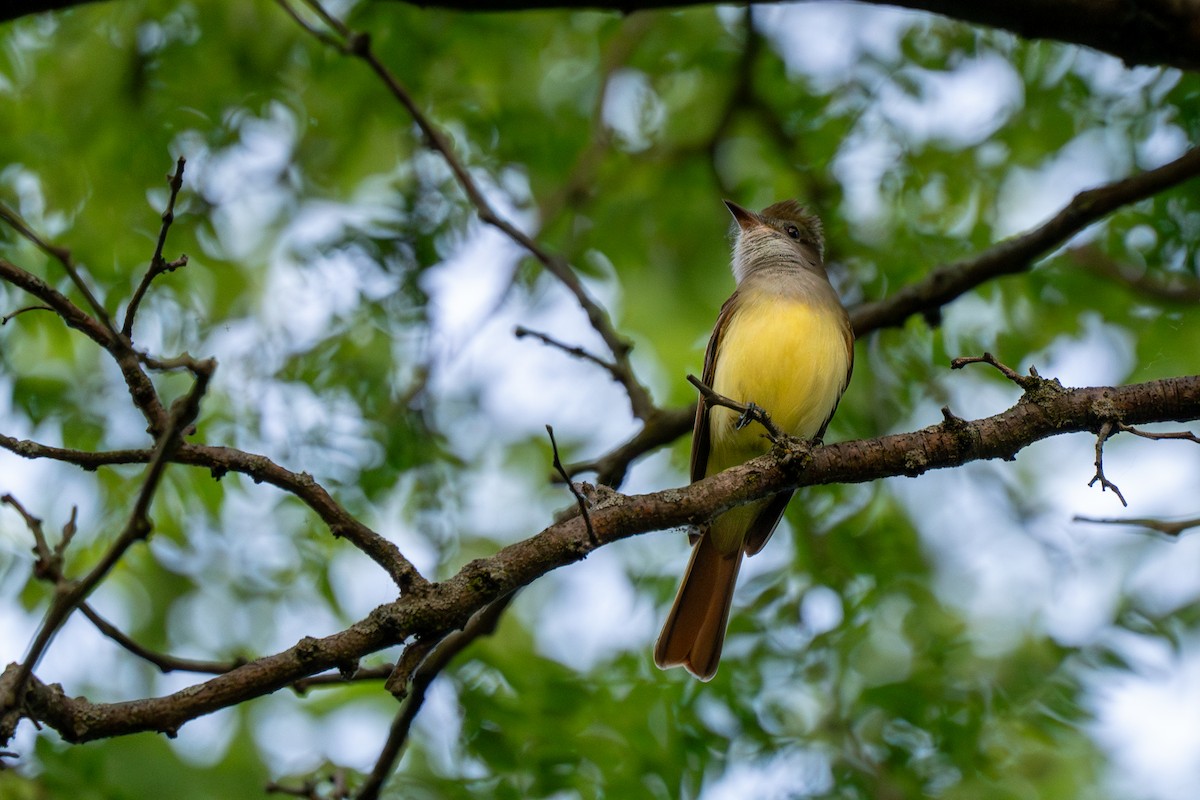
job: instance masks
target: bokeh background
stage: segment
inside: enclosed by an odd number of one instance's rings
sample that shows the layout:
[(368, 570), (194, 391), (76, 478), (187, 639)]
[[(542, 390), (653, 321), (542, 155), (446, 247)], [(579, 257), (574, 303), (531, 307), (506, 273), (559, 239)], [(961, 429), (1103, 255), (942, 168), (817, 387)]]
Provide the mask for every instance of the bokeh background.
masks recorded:
[[(975, 463), (921, 477), (801, 490), (769, 549), (744, 565), (721, 671), (710, 685), (654, 669), (649, 650), (688, 554), (679, 530), (619, 542), (524, 589), (493, 636), (476, 642), (434, 685), (389, 791), (408, 798), (626, 798), (1191, 798), (1200, 782), (1200, 539), (1076, 521), (1075, 516), (1180, 518), (1199, 512), (1200, 452), (1195, 444), (1116, 437), (1105, 446), (1105, 470), (1130, 503), (1092, 486), (1095, 438), (1076, 434), (1035, 444), (1010, 463)], [(155, 282), (134, 333), (140, 347), (219, 360), (196, 437), (262, 454), (317, 480), (435, 578), (542, 529), (573, 499), (551, 476), (550, 423), (568, 462), (599, 457), (639, 430), (621, 387), (596, 366), (512, 333), (517, 324), (608, 356), (572, 296), (505, 236), (479, 223), (442, 158), (427, 149), (412, 120), (361, 63), (321, 44), (272, 2), (120, 0), (0, 25), (0, 196), (49, 239), (69, 247), (109, 310), (123, 307), (152, 255), (175, 157), (188, 163), (166, 256), (188, 253), (190, 265)], [(895, 9), (831, 3), (641, 12), (457, 13), (393, 3), (336, 3), (330, 9), (365, 31), (504, 216), (570, 262), (634, 346), (635, 370), (664, 409), (687, 406), (715, 313), (731, 290), (724, 196), (750, 207), (798, 196), (824, 217), (832, 276), (847, 304), (880, 299), (932, 271), (1044, 222), (1081, 190), (1164, 164), (1200, 141), (1200, 77), (1171, 68), (1128, 68), (1110, 55)], [(854, 378), (826, 439), (840, 442), (939, 423), (942, 405), (969, 419), (1012, 406), (1020, 391), (986, 366), (950, 372), (950, 358), (990, 351), (1006, 364), (1085, 387), (1200, 373), (1200, 315), (1194, 302), (1151, 296), (1107, 272), (1196, 284), (1200, 186), (1195, 181), (1120, 210), (1021, 274), (994, 280), (947, 305), (937, 325), (919, 317), (859, 341)], [(146, 647), (196, 658), (258, 657), (342, 629), (394, 595), (388, 577), (289, 496), (241, 477), (173, 467), (155, 500), (153, 540), (130, 553), (91, 603)], [(13, 743), (17, 769), (0, 774), (0, 795), (17, 798), (255, 797), (267, 783), (371, 769), (396, 707), (379, 682), (268, 696), (187, 724), (172, 741), (149, 733), (74, 748), (26, 723)], [(143, 447), (148, 437), (112, 363), (49, 313), (24, 313), (0, 328), (0, 433), (80, 449)], [(0, 486), (57, 532), (79, 508), (69, 566), (82, 573), (120, 527), (139, 486), (140, 468), (80, 469), (0, 452)], [(117, 647), (76, 614), (50, 649), (37, 675), (97, 702), (166, 694), (201, 678), (159, 672)], [(19, 515), (0, 508), (0, 660), (19, 661), (38, 626), (51, 590), (32, 578), (31, 538)], [(620, 489), (651, 492), (687, 481), (687, 436), (638, 460)], [(65, 276), (9, 229), (0, 227), (0, 254), (67, 290)], [(29, 304), (14, 287), (0, 285), (0, 315)], [(184, 391), (186, 378), (165, 377), (165, 393)]]

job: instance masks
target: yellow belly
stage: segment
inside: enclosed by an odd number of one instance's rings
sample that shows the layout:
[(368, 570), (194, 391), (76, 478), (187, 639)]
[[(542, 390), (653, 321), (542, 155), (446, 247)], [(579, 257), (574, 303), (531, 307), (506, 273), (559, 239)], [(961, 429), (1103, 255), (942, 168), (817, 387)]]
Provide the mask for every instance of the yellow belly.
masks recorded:
[[(730, 319), (719, 347), (712, 389), (742, 403), (752, 402), (765, 409), (780, 429), (804, 439), (814, 437), (833, 410), (844, 388), (850, 362), (840, 309), (817, 307), (805, 302), (770, 296), (753, 299), (747, 298)], [(710, 414), (710, 452), (705, 475), (714, 474), (768, 451), (771, 445), (760, 425), (751, 424), (737, 431), (737, 414), (725, 408), (713, 408)]]

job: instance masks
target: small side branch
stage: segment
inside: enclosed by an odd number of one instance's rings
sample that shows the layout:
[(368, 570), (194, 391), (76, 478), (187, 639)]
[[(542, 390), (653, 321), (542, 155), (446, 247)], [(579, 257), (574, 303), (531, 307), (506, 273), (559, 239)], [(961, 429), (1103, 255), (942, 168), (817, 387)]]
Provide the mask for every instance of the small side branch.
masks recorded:
[(89, 603), (83, 602), (78, 610), (105, 636), (127, 651), (153, 665), (163, 673), (168, 673), (177, 671), (204, 674), (224, 674), (246, 663), (245, 659), (239, 659), (229, 662), (220, 662), (181, 658), (156, 652), (144, 647), (124, 633), (94, 610)]
[(690, 373), (686, 379), (700, 391), (705, 403), (710, 406), (718, 406), (728, 408), (741, 415), (737, 424), (739, 428), (743, 427), (751, 421), (758, 422), (766, 430), (768, 437), (772, 442), (777, 444), (786, 439), (787, 435), (776, 426), (766, 411), (752, 402), (748, 404), (742, 404), (716, 392), (702, 381)]
[(6, 325), (11, 319), (27, 312), (41, 310), (53, 312), (55, 310), (45, 305), (31, 305), (16, 310), (0, 318), (0, 326)]
[(1117, 421), (1116, 426), (1118, 431), (1129, 433), (1136, 436), (1152, 440), (1182, 440), (1200, 444), (1200, 437), (1188, 431), (1156, 432), (1144, 431)]
[(167, 206), (162, 215), (162, 222), (155, 250), (147, 270), (128, 305), (121, 333), (128, 339), (132, 341), (132, 329), (137, 310), (154, 277), (188, 265), (188, 257), (182, 254), (179, 259), (168, 262), (163, 257), (163, 251), (170, 227), (174, 220), (174, 210), (177, 198), (182, 187), (185, 162), (185, 158), (180, 156), (177, 161), (175, 173), (167, 177), (170, 193)]
[(69, 249), (55, 245), (41, 238), (16, 211), (0, 202), (0, 219), (6, 223), (21, 236), (26, 239), (45, 254), (57, 260), (76, 287), (84, 297), (96, 317), (115, 339), (116, 334), (107, 311), (94, 295), (80, 274)]
[(1177, 521), (1168, 521), (1151, 518), (1092, 518), (1078, 515), (1073, 518), (1073, 521), (1110, 525), (1135, 526), (1145, 528), (1163, 534), (1172, 539), (1177, 539), (1186, 531), (1200, 526), (1200, 518)]
[(644, 421), (648, 420), (658, 411), (649, 401), (649, 395), (644, 393), (630, 369), (627, 361), (619, 363), (607, 361), (578, 346), (569, 345), (546, 334), (519, 325), (514, 328), (514, 335), (518, 338), (532, 337), (547, 345), (561, 350), (570, 356), (591, 362), (608, 372), (611, 377), (624, 388), (634, 406), (633, 411), (634, 415)]
[(461, 630), (446, 637), (420, 664), (414, 671), (411, 688), (403, 705), (397, 714), (375, 765), (356, 795), (356, 800), (377, 800), (384, 784), (393, 771), (407, 741), (411, 727), (433, 681), (459, 653), (476, 640), (495, 631), (501, 617), (516, 595), (513, 591), (497, 599), (476, 613)]
[(615, 488), (621, 485), (632, 462), (647, 453), (672, 442), (689, 431), (694, 421), (696, 410), (693, 404), (685, 407), (659, 411), (630, 439), (604, 454), (591, 460), (567, 465), (567, 472), (573, 476), (585, 472), (596, 472), (596, 483)]
[(173, 404), (166, 429), (157, 444), (132, 511), (124, 528), (98, 562), (82, 579), (62, 583), (24, 661), (18, 667), (8, 695), (0, 698), (0, 709), (6, 711), (19, 706), (29, 679), (54, 637), (68, 618), (111, 571), (131, 546), (149, 536), (152, 528), (148, 514), (150, 505), (167, 465), (178, 448), (185, 432), (198, 415), (200, 401), (216, 368), (216, 362), (210, 359), (194, 363), (195, 379), (191, 390)]
[(599, 547), (599, 541), (592, 524), (587, 501), (576, 485), (572, 482), (561, 460), (552, 427), (547, 424), (546, 429), (551, 442), (553, 455), (553, 465), (558, 473), (569, 488), (575, 498), (587, 528), (589, 541), (593, 547)]
[(1098, 432), (1095, 447), (1096, 456), (1095, 460), (1096, 474), (1088, 484), (1089, 487), (1099, 482), (1102, 490), (1111, 489), (1116, 495), (1123, 505), (1127, 507), (1128, 503), (1117, 486), (1107, 479), (1103, 470), (1103, 444), (1116, 430), (1116, 423), (1107, 420)]
[(996, 359), (990, 352), (985, 352), (981, 357), (959, 357), (952, 360), (950, 365), (951, 369), (958, 370), (969, 364), (984, 363), (993, 366), (1005, 377), (1019, 386), (1026, 392), (1031, 391), (1045, 384), (1048, 381), (1040, 376), (1035, 367), (1031, 366), (1028, 376), (1022, 375)]

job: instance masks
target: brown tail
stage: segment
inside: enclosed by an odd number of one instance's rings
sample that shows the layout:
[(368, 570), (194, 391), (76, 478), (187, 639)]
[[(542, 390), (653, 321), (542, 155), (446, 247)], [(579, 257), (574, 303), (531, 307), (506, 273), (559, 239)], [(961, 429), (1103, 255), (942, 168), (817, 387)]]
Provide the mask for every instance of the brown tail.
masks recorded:
[(655, 662), (661, 669), (681, 665), (701, 680), (708, 681), (715, 675), (721, 654), (735, 584), (743, 554), (741, 546), (727, 554), (720, 553), (712, 543), (712, 536), (705, 534), (696, 544), (673, 605), (655, 647)]

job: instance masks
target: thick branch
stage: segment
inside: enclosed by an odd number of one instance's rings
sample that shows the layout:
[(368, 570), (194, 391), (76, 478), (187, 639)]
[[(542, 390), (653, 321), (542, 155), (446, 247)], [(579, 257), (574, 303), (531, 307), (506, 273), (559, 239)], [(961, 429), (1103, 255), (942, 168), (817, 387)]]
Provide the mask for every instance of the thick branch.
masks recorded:
[[(1029, 269), (1036, 259), (1044, 256), (1108, 213), (1200, 175), (1200, 146), (1161, 167), (1082, 192), (1052, 218), (1037, 228), (998, 244), (968, 259), (933, 269), (924, 279), (904, 287), (885, 299), (860, 304), (849, 311), (856, 336), (860, 338), (877, 329), (902, 325), (911, 316), (917, 313), (936, 320), (945, 305), (990, 280)], [(593, 461), (569, 466), (571, 475), (592, 469), (600, 471), (598, 480), (609, 485), (619, 485), (630, 463), (654, 447), (672, 441), (690, 430), (694, 416), (694, 406), (660, 413), (645, 425), (642, 432), (613, 451)], [(1174, 301), (1187, 301), (1187, 295), (1168, 298)]]
[[(869, 481), (897, 475), (914, 476), (980, 459), (1013, 459), (1021, 449), (1040, 439), (1071, 432), (1097, 432), (1109, 420), (1132, 424), (1200, 419), (1200, 375), (1120, 387), (1064, 389), (1051, 382), (1025, 394), (1015, 406), (995, 416), (970, 422), (949, 416), (941, 423), (917, 432), (796, 450), (780, 449), (687, 487), (634, 496), (610, 495), (590, 508), (591, 523), (601, 546), (645, 532), (700, 522), (732, 506), (804, 485)], [(550, 526), (537, 535), (504, 548), (490, 558), (473, 561), (452, 578), (377, 608), (371, 615), (345, 631), (320, 639), (306, 638), (288, 651), (257, 660), (169, 696), (106, 705), (66, 696), (60, 688), (31, 681), (24, 712), (52, 726), (70, 741), (84, 741), (149, 730), (172, 732), (188, 720), (282, 688), (309, 675), (355, 663), (361, 657), (414, 636), (434, 640), (462, 627), (480, 609), (556, 568), (581, 560), (594, 549), (584, 520), (577, 515)], [(1081, 481), (1088, 467), (1080, 464)]]
[[(1004, 29), (1028, 39), (1047, 39), (1087, 46), (1116, 56), (1128, 64), (1164, 65), (1192, 71), (1200, 67), (1200, 4), (1195, 0), (1144, 0), (1134, 3), (1127, 0), (977, 0), (967, 3), (944, 0), (859, 0), (869, 4), (898, 6), (940, 14), (960, 21)], [(634, 4), (625, 0), (505, 0), (484, 4), (469, 0), (422, 0), (416, 5), (464, 10), (508, 11), (541, 8), (574, 9), (605, 9), (624, 12), (650, 8), (672, 8), (701, 5), (693, 0), (663, 0)], [(0, 7), (0, 22), (36, 13), (85, 5), (93, 0), (13, 0)]]
[(1166, 165), (1079, 193), (1055, 216), (1037, 228), (998, 244), (971, 258), (934, 269), (925, 279), (904, 288), (883, 300), (861, 304), (851, 311), (852, 322), (857, 336), (881, 328), (898, 326), (915, 313), (935, 318), (944, 305), (971, 290), (994, 278), (1027, 270), (1034, 261), (1060, 246), (1086, 227), (1119, 208), (1146, 198), (1200, 175), (1200, 146)]

